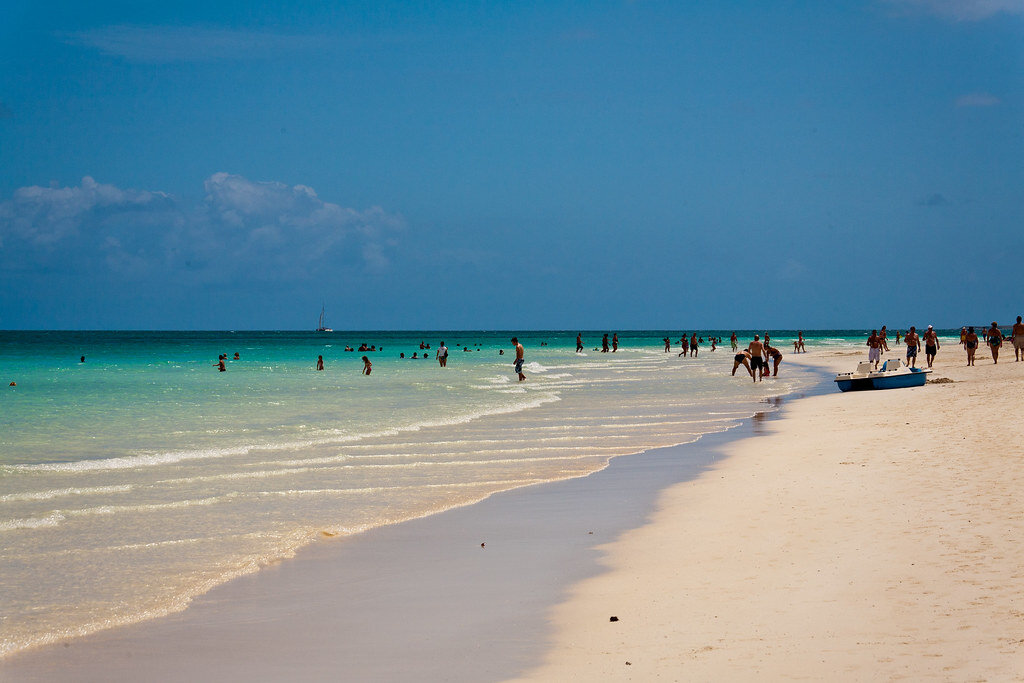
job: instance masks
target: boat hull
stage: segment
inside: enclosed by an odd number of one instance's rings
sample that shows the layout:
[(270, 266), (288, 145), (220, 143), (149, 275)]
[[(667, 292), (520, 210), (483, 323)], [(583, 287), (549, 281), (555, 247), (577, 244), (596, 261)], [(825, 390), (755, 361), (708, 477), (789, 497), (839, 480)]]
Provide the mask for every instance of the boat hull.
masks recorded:
[(843, 392), (854, 391), (892, 389), (922, 386), (926, 383), (928, 370), (913, 368), (906, 372), (887, 374), (878, 373), (863, 377), (840, 376), (835, 379), (838, 389)]

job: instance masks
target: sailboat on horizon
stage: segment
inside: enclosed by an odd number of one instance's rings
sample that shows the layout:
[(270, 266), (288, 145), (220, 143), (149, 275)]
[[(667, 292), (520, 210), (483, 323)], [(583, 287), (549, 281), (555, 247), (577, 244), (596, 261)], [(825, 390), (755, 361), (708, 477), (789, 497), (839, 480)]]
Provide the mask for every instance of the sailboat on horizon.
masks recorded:
[(333, 329), (325, 326), (325, 309), (323, 305), (322, 308), (318, 323), (318, 327), (316, 329), (317, 332), (333, 332)]

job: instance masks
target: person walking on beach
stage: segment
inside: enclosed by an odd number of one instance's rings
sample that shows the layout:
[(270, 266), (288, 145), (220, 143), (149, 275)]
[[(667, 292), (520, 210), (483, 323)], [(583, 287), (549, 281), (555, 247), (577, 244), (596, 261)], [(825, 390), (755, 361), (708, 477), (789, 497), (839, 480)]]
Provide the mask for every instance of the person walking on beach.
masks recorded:
[(316, 365), (316, 370), (318, 371), (322, 371), (324, 370), (324, 366), (323, 359), (322, 355), (318, 355), (318, 359)]
[(883, 350), (887, 352), (890, 350), (887, 344), (887, 328), (884, 324), (880, 329), (879, 337)]
[(732, 369), (732, 376), (735, 376), (737, 370), (740, 365), (744, 365), (749, 375), (753, 374), (750, 363), (751, 356), (750, 351), (745, 349), (741, 352), (736, 353), (734, 356), (734, 365)]
[(670, 338), (666, 336), (663, 340), (665, 345), (665, 349), (664, 349), (666, 353), (670, 352), (671, 344)]
[(522, 371), (524, 360), (524, 349), (517, 337), (513, 337), (510, 341), (514, 344), (516, 356), (514, 363), (514, 369), (518, 376), (520, 382), (525, 380), (526, 378)]
[(1017, 320), (1012, 329), (1012, 341), (1014, 348), (1016, 361), (1024, 360), (1024, 322), (1022, 322), (1022, 316), (1017, 316)]
[(991, 328), (987, 331), (986, 336), (993, 358), (994, 364), (997, 364), (999, 351), (1002, 345), (1004, 337), (998, 327), (997, 323), (993, 321)]
[(448, 349), (445, 344), (445, 340), (442, 340), (436, 352), (436, 359), (438, 360), (440, 368), (446, 367), (447, 360), (448, 356)]
[(911, 368), (915, 367), (916, 360), (918, 349), (920, 342), (915, 326), (911, 326), (904, 339), (904, 341), (907, 347), (906, 356), (907, 363)]
[(609, 350), (609, 341), (607, 333), (604, 333), (602, 341), (602, 350), (601, 348), (602, 353), (607, 353)]
[(362, 358), (364, 365), (362, 370), (362, 374), (366, 375), (370, 375), (372, 371), (372, 364), (368, 357), (364, 355)]
[(872, 331), (867, 341), (867, 345), (869, 348), (869, 363), (873, 362), (877, 371), (880, 359), (881, 347), (881, 343), (878, 337), (876, 329)]
[(798, 340), (799, 352), (806, 353), (805, 343), (803, 338), (802, 331), (798, 331)]
[(612, 346), (612, 351), (613, 353), (617, 351), (618, 347), (618, 338), (617, 333), (613, 333)]
[(764, 347), (757, 334), (749, 345), (747, 349), (750, 355), (750, 368), (753, 380), (754, 382), (761, 381), (762, 370), (765, 366), (763, 355), (764, 355)]
[(690, 341), (690, 357), (696, 357), (698, 353), (698, 338), (696, 332), (691, 334)]
[(978, 345), (979, 340), (974, 327), (970, 325), (964, 337), (964, 345), (967, 356), (967, 366), (974, 366), (975, 355)]
[(927, 368), (931, 368), (939, 346), (937, 335), (932, 325), (929, 325), (923, 336), (925, 347)]
[(576, 353), (582, 353), (584, 349), (582, 338), (582, 333), (578, 333), (576, 340)]
[(731, 346), (734, 353), (738, 350), (738, 342), (736, 333), (733, 331), (730, 338)]

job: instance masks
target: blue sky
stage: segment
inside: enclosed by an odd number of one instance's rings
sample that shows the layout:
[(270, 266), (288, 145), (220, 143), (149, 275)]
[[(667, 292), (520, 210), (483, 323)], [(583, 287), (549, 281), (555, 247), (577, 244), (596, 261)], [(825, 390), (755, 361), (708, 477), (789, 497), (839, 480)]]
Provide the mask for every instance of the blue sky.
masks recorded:
[(335, 328), (807, 328), (999, 321), (1024, 313), (1017, 277), (1024, 248), (1024, 0), (867, 0), (827, 2), (634, 2), (470, 3), (348, 2), (312, 7), (274, 3), (6, 3), (0, 23), (0, 328), (306, 329), (315, 324), (322, 302)]

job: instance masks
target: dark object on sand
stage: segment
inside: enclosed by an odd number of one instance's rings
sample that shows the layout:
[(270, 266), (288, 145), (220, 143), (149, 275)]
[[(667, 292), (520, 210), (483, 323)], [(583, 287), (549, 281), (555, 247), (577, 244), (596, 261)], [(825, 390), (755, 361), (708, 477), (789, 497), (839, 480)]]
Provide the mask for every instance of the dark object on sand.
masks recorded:
[(619, 618), (616, 616), (611, 616), (609, 620), (611, 622), (615, 622), (619, 621)]

